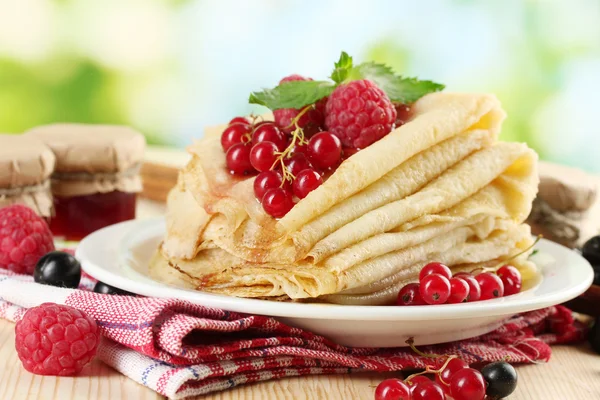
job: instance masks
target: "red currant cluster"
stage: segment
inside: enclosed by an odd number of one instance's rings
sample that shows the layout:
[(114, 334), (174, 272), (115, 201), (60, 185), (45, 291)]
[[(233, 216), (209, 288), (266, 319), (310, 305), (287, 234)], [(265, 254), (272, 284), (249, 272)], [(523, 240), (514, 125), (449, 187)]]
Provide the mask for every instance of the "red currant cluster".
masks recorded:
[(450, 268), (438, 262), (428, 263), (419, 273), (419, 283), (409, 283), (400, 289), (396, 304), (406, 306), (417, 305), (452, 304), (492, 299), (515, 294), (520, 292), (522, 284), (522, 278), (518, 269), (510, 265), (504, 265), (495, 272), (481, 272), (475, 275), (471, 272), (460, 272), (452, 275)]
[[(428, 365), (423, 372), (417, 373), (407, 377), (404, 381), (394, 378), (385, 380), (378, 385), (375, 392), (375, 400), (444, 400), (448, 399), (461, 400), (481, 400), (485, 398), (494, 399), (504, 398), (513, 393), (516, 388), (518, 379), (517, 373), (513, 366), (505, 361), (494, 362), (486, 365), (480, 370), (470, 368), (468, 364), (454, 355), (447, 356), (434, 354), (426, 354), (418, 350), (411, 339), (406, 343), (421, 357), (436, 358), (447, 357), (441, 368), (437, 369)], [(425, 375), (431, 373), (435, 374), (434, 381)]]
[(339, 165), (342, 158), (342, 145), (339, 138), (327, 131), (322, 131), (309, 138), (305, 137), (304, 129), (297, 122), (314, 106), (307, 106), (292, 121), (296, 129), (290, 130), (268, 121), (252, 122), (245, 118), (237, 117), (231, 120), (221, 137), (221, 143), (226, 155), (227, 166), (233, 174), (240, 175), (258, 174), (254, 182), (254, 192), (266, 212), (276, 218), (281, 218), (293, 207), (297, 199), (302, 199), (322, 184), (323, 174)]

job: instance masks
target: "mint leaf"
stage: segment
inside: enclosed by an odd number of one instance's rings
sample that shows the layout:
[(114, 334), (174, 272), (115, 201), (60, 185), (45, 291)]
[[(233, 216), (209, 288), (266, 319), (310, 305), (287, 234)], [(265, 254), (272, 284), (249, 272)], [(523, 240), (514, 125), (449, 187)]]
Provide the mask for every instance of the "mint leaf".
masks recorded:
[(416, 78), (405, 78), (395, 74), (391, 68), (385, 65), (372, 62), (367, 62), (354, 67), (349, 73), (348, 77), (351, 79), (369, 79), (376, 83), (390, 98), (393, 102), (397, 102), (409, 104), (414, 102), (426, 94), (443, 90), (445, 86), (428, 80), (421, 81)]
[(349, 72), (353, 65), (353, 61), (351, 56), (349, 56), (346, 52), (342, 52), (338, 61), (334, 64), (335, 68), (333, 72), (330, 77), (333, 81), (339, 84), (345, 80), (348, 76)]
[(249, 103), (262, 105), (267, 107), (272, 110), (287, 108), (292, 108), (299, 109), (307, 105), (312, 104), (324, 97), (329, 96), (336, 86), (333, 83), (325, 81), (290, 81), (282, 84), (272, 89), (266, 89), (260, 92), (254, 92), (250, 94)]

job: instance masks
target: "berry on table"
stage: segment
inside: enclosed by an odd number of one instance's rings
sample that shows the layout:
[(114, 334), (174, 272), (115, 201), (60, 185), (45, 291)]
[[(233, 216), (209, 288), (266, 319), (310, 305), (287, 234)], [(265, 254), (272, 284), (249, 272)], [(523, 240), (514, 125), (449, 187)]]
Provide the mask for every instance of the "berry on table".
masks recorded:
[(233, 146), (237, 144), (242, 143), (248, 140), (244, 140), (244, 135), (250, 135), (251, 129), (249, 125), (239, 123), (235, 123), (226, 128), (221, 135), (221, 144), (224, 151), (226, 152)]
[(289, 191), (281, 188), (275, 188), (273, 189), (269, 189), (264, 195), (262, 199), (262, 204), (264, 209), (266, 213), (276, 218), (280, 218), (284, 216), (293, 208), (294, 204), (292, 196)]
[(94, 357), (100, 340), (100, 334), (96, 322), (83, 312), (69, 306), (50, 303), (44, 303), (37, 307), (30, 308), (17, 323), (15, 329), (15, 345), (18, 356), (26, 370), (32, 373), (40, 375), (69, 376), (79, 373)]
[(491, 363), (482, 368), (481, 373), (487, 385), (486, 391), (486, 395), (490, 397), (492, 400), (506, 397), (513, 393), (517, 386), (518, 376), (514, 367), (510, 364), (503, 361)]
[(450, 384), (451, 380), (455, 373), (462, 369), (469, 368), (469, 367), (465, 362), (458, 358), (453, 358), (447, 363), (445, 367), (440, 373), (436, 375), (435, 381), (441, 386), (446, 394), (450, 395)]
[(31, 209), (23, 205), (13, 205), (0, 209), (0, 268), (4, 268), (19, 274), (32, 274), (36, 264), (41, 257), (55, 248), (51, 232), (46, 222)]
[(305, 169), (298, 173), (293, 183), (293, 191), (294, 195), (301, 199), (305, 198), (309, 193), (319, 187), (323, 182), (321, 175), (314, 170), (309, 168), (310, 169)]
[(249, 145), (241, 143), (237, 143), (230, 147), (226, 154), (226, 160), (227, 166), (232, 173), (238, 175), (246, 175), (254, 172), (255, 170), (250, 162), (250, 155), (251, 149)]
[(482, 375), (479, 371), (471, 368), (466, 368), (456, 371), (453, 375), (450, 384), (450, 389), (451, 395), (454, 400), (483, 400), (486, 392), (486, 384)]
[(277, 147), (278, 151), (283, 151), (287, 146), (288, 139), (285, 134), (272, 123), (264, 123), (255, 129), (252, 135), (252, 143), (254, 146), (262, 142), (270, 142), (274, 143)]
[(407, 306), (418, 305), (423, 305), (427, 304), (422, 298), (420, 292), (420, 283), (409, 283), (400, 289), (397, 299), (397, 305)]
[(77, 288), (81, 278), (81, 266), (78, 260), (72, 255), (68, 253), (60, 251), (53, 251), (40, 258), (35, 268), (34, 275), (34, 281), (38, 283), (59, 287), (72, 288)]
[(469, 287), (468, 283), (464, 280), (459, 278), (454, 277), (449, 280), (451, 289), (450, 294), (447, 301), (448, 304), (454, 304), (459, 303), (466, 302), (469, 294)]
[(517, 268), (511, 265), (505, 265), (500, 268), (496, 273), (501, 280), (504, 286), (504, 296), (514, 295), (521, 291), (522, 283), (522, 279), (521, 274)]
[(98, 281), (95, 285), (93, 289), (93, 292), (103, 294), (116, 295), (120, 295), (135, 296), (133, 293), (114, 287), (100, 281)]
[[(254, 181), (254, 192), (257, 199), (261, 201), (267, 191), (271, 189), (282, 187), (282, 174), (278, 171), (273, 170), (271, 171), (265, 171), (258, 174)], [(283, 187), (283, 188), (289, 191), (292, 188), (287, 180)]]
[(253, 168), (260, 172), (269, 171), (273, 167), (274, 167), (278, 159), (277, 153), (279, 150), (277, 146), (272, 142), (268, 141), (264, 141), (256, 144), (252, 147), (250, 154), (250, 162)]
[(593, 324), (592, 329), (590, 329), (588, 336), (588, 340), (592, 348), (596, 353), (600, 354), (600, 317), (596, 317), (596, 318)]
[(419, 280), (422, 280), (426, 276), (435, 273), (439, 274), (449, 279), (452, 277), (452, 273), (449, 267), (445, 265), (438, 262), (431, 262), (424, 266), (421, 270), (419, 274)]
[(591, 238), (583, 245), (582, 249), (582, 253), (583, 257), (591, 263), (594, 264), (600, 263), (600, 235)]
[(402, 380), (394, 378), (390, 378), (383, 381), (378, 385), (375, 391), (375, 400), (411, 400), (411, 396), (409, 387)]
[(481, 289), (481, 293), (480, 300), (485, 300), (497, 298), (504, 296), (504, 286), (502, 280), (495, 274), (488, 272), (484, 272), (475, 276), (475, 280), (479, 283)]
[(354, 81), (338, 86), (330, 95), (326, 105), (326, 116), (325, 123), (328, 130), (339, 138), (344, 146), (358, 148), (364, 148), (388, 134), (396, 120), (397, 112), (389, 98), (376, 84), (369, 80), (364, 79)]
[(325, 170), (335, 166), (340, 162), (342, 154), (342, 146), (340, 141), (337, 136), (334, 135), (329, 132), (319, 132), (309, 140), (307, 152), (309, 159), (314, 166), (322, 170)]
[(433, 273), (424, 277), (420, 282), (420, 293), (423, 300), (428, 304), (441, 304), (445, 303), (450, 295), (450, 282), (445, 276), (435, 273)]
[(425, 382), (420, 382), (415, 384), (414, 389), (412, 389), (412, 400), (445, 400), (445, 395), (443, 389), (436, 383), (429, 381), (429, 383)]

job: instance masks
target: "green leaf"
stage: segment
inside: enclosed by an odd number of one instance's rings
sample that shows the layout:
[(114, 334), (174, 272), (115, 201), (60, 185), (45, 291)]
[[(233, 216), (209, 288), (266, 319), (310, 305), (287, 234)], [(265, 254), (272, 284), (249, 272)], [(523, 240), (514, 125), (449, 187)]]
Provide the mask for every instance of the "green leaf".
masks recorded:
[(262, 105), (267, 107), (272, 110), (287, 108), (292, 108), (299, 109), (307, 105), (312, 104), (324, 97), (329, 96), (336, 86), (333, 83), (325, 81), (290, 81), (282, 84), (272, 89), (266, 89), (260, 92), (252, 92), (249, 98), (249, 103)]
[(367, 62), (354, 67), (349, 73), (348, 77), (351, 79), (369, 79), (376, 83), (390, 98), (394, 102), (404, 103), (409, 104), (414, 102), (426, 94), (443, 90), (445, 86), (431, 81), (425, 80), (421, 81), (416, 78), (405, 78), (395, 74), (389, 66), (372, 62)]
[(334, 82), (339, 83), (343, 82), (347, 78), (349, 71), (353, 66), (353, 62), (352, 57), (347, 54), (346, 52), (342, 52), (338, 61), (334, 64), (335, 68), (330, 77)]

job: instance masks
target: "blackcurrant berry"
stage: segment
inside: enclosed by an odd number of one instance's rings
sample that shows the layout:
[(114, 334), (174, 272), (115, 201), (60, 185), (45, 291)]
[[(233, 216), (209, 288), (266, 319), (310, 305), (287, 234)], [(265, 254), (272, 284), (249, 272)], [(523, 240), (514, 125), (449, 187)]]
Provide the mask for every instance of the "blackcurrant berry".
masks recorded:
[(509, 396), (515, 389), (517, 385), (518, 377), (516, 370), (511, 364), (503, 361), (487, 364), (481, 371), (482, 374), (487, 384), (486, 395), (493, 399), (499, 399)]
[(600, 263), (600, 236), (595, 236), (587, 241), (584, 245), (582, 249), (582, 253), (583, 257), (587, 259), (591, 263)]
[(93, 291), (97, 293), (103, 294), (116, 295), (123, 295), (134, 296), (134, 294), (124, 290), (114, 287), (102, 282), (98, 281), (95, 285)]
[(59, 251), (55, 251), (45, 254), (37, 263), (34, 272), (34, 281), (38, 283), (59, 287), (72, 288), (77, 288), (81, 278), (81, 266), (79, 262), (75, 257), (68, 253)]
[(592, 328), (589, 333), (588, 339), (590, 344), (592, 348), (596, 353), (600, 354), (600, 317), (597, 317)]

